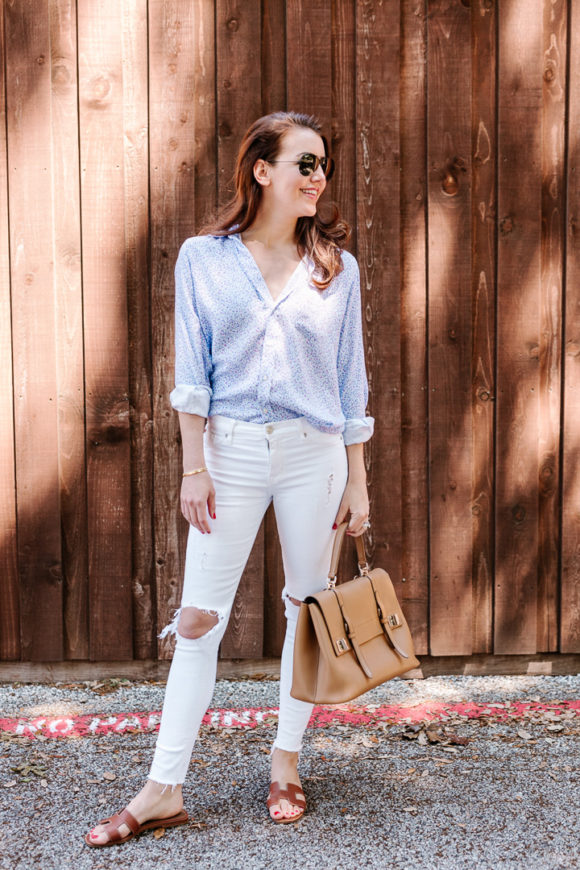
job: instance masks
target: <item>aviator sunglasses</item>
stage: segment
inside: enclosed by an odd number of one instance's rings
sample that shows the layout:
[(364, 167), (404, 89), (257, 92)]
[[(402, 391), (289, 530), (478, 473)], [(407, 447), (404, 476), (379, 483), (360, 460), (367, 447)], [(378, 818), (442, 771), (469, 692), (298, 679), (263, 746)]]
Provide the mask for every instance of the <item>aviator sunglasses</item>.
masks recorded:
[(304, 153), (297, 161), (287, 160), (279, 160), (267, 161), (273, 164), (276, 163), (292, 163), (298, 166), (300, 174), (307, 177), (311, 175), (321, 166), (324, 174), (327, 180), (332, 176), (334, 169), (334, 163), (333, 159), (326, 156), (321, 158), (314, 154), (310, 153)]

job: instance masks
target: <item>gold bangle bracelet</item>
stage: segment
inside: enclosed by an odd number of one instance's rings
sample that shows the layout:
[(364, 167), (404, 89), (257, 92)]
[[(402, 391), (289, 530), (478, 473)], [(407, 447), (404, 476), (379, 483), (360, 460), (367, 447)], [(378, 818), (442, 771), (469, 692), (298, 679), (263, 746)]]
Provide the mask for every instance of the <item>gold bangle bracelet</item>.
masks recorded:
[(182, 477), (186, 477), (198, 474), (207, 471), (207, 467), (203, 466), (202, 467), (189, 471), (183, 473)]

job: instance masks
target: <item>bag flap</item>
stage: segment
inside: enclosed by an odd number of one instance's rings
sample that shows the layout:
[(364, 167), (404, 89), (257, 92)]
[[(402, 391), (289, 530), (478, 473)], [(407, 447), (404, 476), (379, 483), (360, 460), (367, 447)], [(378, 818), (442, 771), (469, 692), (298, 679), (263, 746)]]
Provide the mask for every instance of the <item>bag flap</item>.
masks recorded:
[(385, 627), (394, 646), (409, 656), (414, 655), (413, 641), (408, 626), (391, 580), (387, 572), (377, 567), (369, 572), (376, 592), (376, 596), (381, 606), (386, 623)]
[[(340, 592), (344, 602), (345, 613), (360, 645), (383, 633), (382, 627), (378, 617), (373, 589), (369, 578), (362, 576), (340, 585)], [(305, 599), (310, 608), (315, 609), (319, 619), (312, 613), (313, 622), (316, 630), (319, 630), (320, 620), (324, 624), (333, 652), (338, 656), (348, 652), (351, 648), (339, 603), (333, 590), (325, 590)]]

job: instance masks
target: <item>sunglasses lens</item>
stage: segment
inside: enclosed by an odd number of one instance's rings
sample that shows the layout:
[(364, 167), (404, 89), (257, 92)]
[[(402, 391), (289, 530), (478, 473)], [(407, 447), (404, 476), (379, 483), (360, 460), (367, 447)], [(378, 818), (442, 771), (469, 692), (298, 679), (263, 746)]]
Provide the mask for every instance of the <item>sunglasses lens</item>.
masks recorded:
[(299, 159), (298, 166), (300, 174), (304, 176), (309, 176), (318, 169), (318, 165), (322, 167), (323, 172), (326, 177), (331, 177), (334, 165), (332, 160), (327, 157), (319, 158), (313, 154), (305, 154)]
[(317, 159), (315, 155), (311, 154), (307, 154), (302, 156), (298, 164), (299, 172), (304, 176), (308, 176), (316, 170), (317, 166)]

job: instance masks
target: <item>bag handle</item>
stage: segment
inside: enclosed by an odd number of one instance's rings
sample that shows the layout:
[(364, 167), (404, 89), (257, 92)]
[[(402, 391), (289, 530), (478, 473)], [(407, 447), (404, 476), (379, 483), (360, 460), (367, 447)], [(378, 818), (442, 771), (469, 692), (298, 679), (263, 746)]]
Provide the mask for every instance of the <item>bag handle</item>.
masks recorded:
[[(337, 579), (338, 565), (348, 523), (345, 521), (339, 525), (335, 536), (327, 585), (330, 590), (336, 586)], [(368, 574), (369, 566), (366, 557), (363, 536), (361, 535), (354, 538), (357, 551), (357, 557), (359, 570), (362, 576)]]

